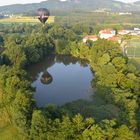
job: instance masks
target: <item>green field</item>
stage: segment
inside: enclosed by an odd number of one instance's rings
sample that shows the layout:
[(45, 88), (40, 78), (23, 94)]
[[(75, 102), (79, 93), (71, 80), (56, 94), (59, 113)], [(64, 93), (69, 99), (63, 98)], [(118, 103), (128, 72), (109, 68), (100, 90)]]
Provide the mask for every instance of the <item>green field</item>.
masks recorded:
[(140, 57), (140, 47), (138, 48), (129, 47), (128, 49), (127, 47), (127, 55), (130, 57)]
[(127, 42), (127, 48), (126, 49), (128, 58), (129, 57), (140, 58), (140, 37), (135, 37), (137, 38), (133, 38)]
[[(14, 17), (7, 18), (1, 19), (0, 18), (0, 23), (6, 24), (13, 23), (36, 23), (34, 24), (40, 23), (38, 19), (36, 18), (38, 17), (27, 17), (23, 16), (25, 17), (21, 16), (17, 16), (16, 18), (16, 16)], [(55, 16), (54, 18), (54, 16), (50, 16), (48, 20), (48, 23), (54, 23)]]

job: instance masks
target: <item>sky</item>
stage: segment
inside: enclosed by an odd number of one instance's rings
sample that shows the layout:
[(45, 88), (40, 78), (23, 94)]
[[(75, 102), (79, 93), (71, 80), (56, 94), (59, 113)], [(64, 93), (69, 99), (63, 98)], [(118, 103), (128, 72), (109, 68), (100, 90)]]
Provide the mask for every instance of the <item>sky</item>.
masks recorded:
[[(3, 6), (3, 5), (10, 5), (10, 4), (25, 4), (25, 3), (37, 3), (43, 1), (43, 0), (0, 0), (0, 6)], [(122, 1), (127, 3), (127, 2), (133, 2), (138, 0), (117, 0), (117, 1)], [(62, 0), (62, 1), (65, 1), (65, 0)], [(44, 0), (45, 1), (45, 0)]]

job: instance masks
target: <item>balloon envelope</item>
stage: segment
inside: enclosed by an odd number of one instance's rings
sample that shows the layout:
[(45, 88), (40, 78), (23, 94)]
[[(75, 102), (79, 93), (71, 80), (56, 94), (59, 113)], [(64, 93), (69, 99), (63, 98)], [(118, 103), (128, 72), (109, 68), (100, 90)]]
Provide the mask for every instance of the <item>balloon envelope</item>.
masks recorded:
[(39, 19), (41, 23), (45, 24), (45, 23), (48, 19), (50, 15), (50, 13), (48, 9), (44, 8), (39, 8), (38, 11), (38, 17), (39, 15), (38, 19)]
[(46, 84), (46, 85), (50, 84), (53, 80), (53, 79), (49, 72), (45, 71), (42, 75), (40, 80), (42, 84)]

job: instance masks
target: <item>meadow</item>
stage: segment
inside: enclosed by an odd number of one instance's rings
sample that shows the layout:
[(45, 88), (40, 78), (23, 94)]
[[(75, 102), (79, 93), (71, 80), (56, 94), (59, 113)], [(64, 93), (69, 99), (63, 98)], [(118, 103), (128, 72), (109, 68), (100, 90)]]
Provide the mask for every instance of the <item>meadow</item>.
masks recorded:
[[(39, 23), (39, 21), (37, 17), (33, 17), (23, 16), (12, 16), (14, 17), (3, 18), (5, 19), (0, 19), (0, 23), (4, 24), (17, 23), (30, 23), (35, 24)], [(54, 23), (55, 16), (54, 18), (54, 16), (50, 16), (48, 20), (48, 23)]]
[(134, 37), (128, 41), (127, 44), (127, 53), (128, 57), (140, 58), (140, 37)]

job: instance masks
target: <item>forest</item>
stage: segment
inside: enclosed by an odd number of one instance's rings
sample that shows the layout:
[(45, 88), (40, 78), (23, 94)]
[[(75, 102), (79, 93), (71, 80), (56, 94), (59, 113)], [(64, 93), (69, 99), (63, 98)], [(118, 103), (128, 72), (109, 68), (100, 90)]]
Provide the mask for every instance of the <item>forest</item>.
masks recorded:
[[(12, 140), (20, 139), (43, 140), (136, 140), (140, 139), (140, 74), (140, 70), (130, 61), (128, 57), (123, 55), (118, 43), (116, 43), (102, 39), (95, 42), (89, 41), (85, 44), (81, 42), (83, 36), (92, 33), (96, 33), (95, 27), (76, 24), (72, 25), (51, 24), (43, 27), (39, 25), (29, 25), (27, 24), (17, 25), (11, 24), (13, 25), (0, 25), (0, 100), (0, 136), (4, 132)], [(74, 113), (69, 109), (70, 114), (64, 107), (58, 107), (54, 105), (50, 105), (40, 108), (36, 105), (36, 102), (33, 96), (34, 89), (31, 85), (31, 79), (26, 70), (29, 65), (40, 61), (49, 54), (70, 55), (82, 59), (87, 60), (91, 68), (94, 73), (95, 77), (92, 81), (92, 86), (96, 88), (96, 93), (103, 98), (106, 102), (117, 106), (118, 117), (109, 119), (97, 120), (91, 115), (87, 116), (79, 113)]]

